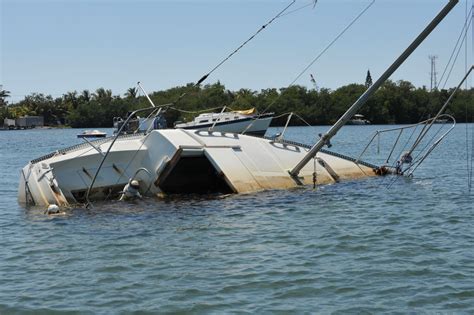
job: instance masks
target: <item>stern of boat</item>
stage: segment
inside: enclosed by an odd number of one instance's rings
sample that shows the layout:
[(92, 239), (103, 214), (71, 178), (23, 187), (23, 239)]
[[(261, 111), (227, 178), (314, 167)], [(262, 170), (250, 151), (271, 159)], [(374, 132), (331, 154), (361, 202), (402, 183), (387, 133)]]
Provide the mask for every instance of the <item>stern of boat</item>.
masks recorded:
[(52, 168), (46, 163), (40, 163), (36, 164), (28, 163), (20, 172), (20, 176), (18, 194), (18, 203), (28, 206), (47, 206), (53, 204), (60, 206), (65, 206), (69, 203), (59, 187), (58, 183), (54, 176)]

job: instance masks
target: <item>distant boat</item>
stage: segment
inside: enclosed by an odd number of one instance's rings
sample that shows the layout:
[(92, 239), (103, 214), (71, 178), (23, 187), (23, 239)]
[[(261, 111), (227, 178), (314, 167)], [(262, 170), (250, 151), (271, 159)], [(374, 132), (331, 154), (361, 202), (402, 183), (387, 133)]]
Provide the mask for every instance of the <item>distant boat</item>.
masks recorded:
[[(274, 113), (258, 114), (255, 108), (250, 108), (252, 109), (217, 113), (203, 113), (194, 118), (192, 122), (184, 122), (178, 121), (174, 123), (174, 128), (179, 129), (207, 130), (211, 129), (218, 132), (239, 133), (244, 133), (249, 135), (264, 136), (272, 120)], [(162, 114), (158, 116), (145, 118), (139, 117), (130, 120), (120, 133), (124, 134), (140, 133), (152, 130), (167, 128), (167, 123)], [(114, 129), (114, 134), (118, 133), (124, 122), (123, 118), (117, 117), (113, 119)]]
[(348, 125), (366, 125), (371, 124), (371, 122), (365, 118), (366, 117), (360, 114), (355, 114), (352, 119), (347, 122)]
[(107, 134), (98, 130), (86, 130), (76, 136), (79, 138), (99, 138), (106, 137)]
[(218, 113), (204, 113), (195, 117), (193, 121), (185, 123), (180, 122), (176, 122), (174, 126), (176, 128), (184, 129), (205, 130), (211, 128), (215, 131), (234, 133), (240, 133), (244, 132), (249, 135), (262, 136), (264, 135), (270, 124), (273, 117), (274, 113), (267, 113), (258, 115), (255, 108), (251, 108), (253, 109)]

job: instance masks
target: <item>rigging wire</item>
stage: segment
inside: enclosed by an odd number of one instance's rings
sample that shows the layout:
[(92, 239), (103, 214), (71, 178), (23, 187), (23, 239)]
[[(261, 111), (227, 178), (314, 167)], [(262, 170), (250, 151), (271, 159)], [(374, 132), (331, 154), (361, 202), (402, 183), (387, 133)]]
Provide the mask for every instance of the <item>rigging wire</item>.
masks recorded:
[[(275, 20), (281, 17), (297, 0), (292, 0), (292, 2), (290, 3), (282, 10), (265, 24), (260, 27), (256, 32), (245, 41), (210, 70), (207, 74), (203, 75), (198, 81), (191, 85), (191, 87), (197, 86), (204, 82), (210, 75), (220, 67), (228, 60), (252, 40), (261, 32)], [(183, 92), (173, 103), (174, 104), (178, 103), (183, 97), (187, 95), (187, 92)]]
[(421, 141), (425, 136), (433, 125), (434, 123), (445, 110), (448, 105), (458, 90), (460, 90), (465, 81), (471, 73), (474, 68), (474, 66), (472, 66), (469, 71), (465, 74), (463, 78), (459, 84), (451, 93), (446, 101), (436, 115), (432, 120), (420, 134), (415, 142), (408, 152), (408, 154), (411, 154), (419, 144)]
[[(471, 24), (472, 20), (472, 14), (471, 17), (465, 20), (464, 24), (456, 43), (454, 47), (452, 52), (439, 81), (441, 83), (443, 80), (446, 74), (446, 72), (450, 65), (451, 65), (451, 69), (450, 70), (443, 86), (443, 90), (444, 89), (446, 85), (450, 75), (459, 55), (460, 49), (461, 51), (463, 41), (466, 34), (465, 30), (468, 29)], [(471, 14), (473, 10), (473, 8), (471, 8), (470, 13)], [(456, 53), (456, 56), (454, 60), (453, 59)], [(452, 61), (452, 66), (451, 64)]]
[(414, 172), (423, 162), (433, 151), (441, 142), (442, 139), (447, 136), (447, 135), (454, 127), (454, 125), (447, 131), (428, 148), (427, 152), (422, 155), (419, 159), (411, 163), (410, 164), (402, 173), (406, 173), (409, 169), (410, 171), (408, 177), (412, 176)]
[[(473, 22), (474, 16), (474, 5), (472, 5), (468, 16), (468, 5), (466, 0), (466, 7), (465, 11), (466, 15), (464, 25), (441, 78), (440, 82), (443, 80), (448, 68), (450, 69), (444, 82), (443, 89), (444, 89), (458, 58), (464, 44), (465, 56), (464, 61), (466, 70), (466, 74), (463, 80), (460, 84), (451, 94), (448, 100), (429, 125), (425, 125), (408, 152), (410, 154), (414, 152), (417, 147), (422, 145), (422, 141), (433, 123), (440, 115), (456, 91), (460, 89), (464, 82), (466, 91), (468, 87), (467, 77), (470, 73), (474, 66), (467, 70), (468, 59), (467, 55), (468, 39), (468, 34), (469, 28), (472, 28), (472, 56), (474, 59), (474, 26)], [(454, 127), (452, 127), (437, 140), (434, 140), (443, 129), (444, 123), (433, 136), (417, 152), (409, 166), (403, 170), (402, 174), (410, 170), (409, 176), (411, 176), (415, 170), (438, 145), (441, 141)], [(466, 156), (467, 154), (466, 166), (468, 174), (468, 183), (469, 193), (471, 190), (473, 176), (472, 178), (474, 146), (474, 127), (472, 130), (471, 147), (469, 147), (468, 116), (468, 101), (465, 105), (466, 119)], [(398, 180), (398, 176), (389, 183), (388, 188), (391, 187), (394, 182)], [(410, 142), (409, 138), (405, 146)]]
[[(471, 164), (469, 168), (468, 167), (469, 180), (468, 184), (469, 192), (471, 192), (472, 186), (473, 170), (474, 162), (474, 127), (471, 126)], [(471, 115), (471, 122), (473, 121), (474, 115)]]
[[(466, 31), (466, 35), (464, 39), (465, 56), (464, 60), (465, 64), (465, 72), (467, 72), (468, 64), (467, 66), (468, 60), (468, 37), (467, 35), (469, 28), (466, 28), (465, 33)], [(468, 4), (469, 0), (465, 0), (465, 20), (469, 19), (468, 18)], [(465, 85), (465, 89), (467, 89), (468, 85), (468, 83), (466, 79)]]
[[(435, 139), (441, 131), (443, 131), (445, 124), (441, 126), (421, 150), (417, 151), (418, 153), (409, 164), (406, 168), (401, 171), (401, 175), (402, 174), (406, 175), (409, 170), (408, 177), (412, 176), (414, 171), (421, 165), (424, 161), (441, 142), (447, 135), (451, 131), (452, 131), (455, 125), (455, 121), (453, 117), (449, 115), (445, 115), (453, 121), (453, 125), (443, 134), (436, 140)], [(401, 178), (401, 176), (396, 176), (392, 179), (391, 179), (386, 188), (390, 188), (393, 184)], [(418, 124), (428, 124), (434, 119), (430, 119)], [(392, 164), (392, 168), (394, 167)]]
[[(422, 156), (423, 158), (424, 152), (428, 147), (430, 144), (435, 142), (434, 140), (443, 129), (445, 124), (442, 124), (440, 128), (433, 134), (430, 140), (428, 140), (422, 149), (418, 151), (418, 154), (413, 157), (413, 164), (415, 164), (421, 159), (420, 156)], [(421, 143), (422, 142), (418, 143), (421, 144)]]
[(241, 49), (249, 42), (255, 38), (255, 37), (275, 20), (282, 16), (296, 1), (297, 0), (294, 0), (289, 4), (282, 10), (270, 20), (265, 24), (260, 27), (257, 31), (226, 57), (222, 60), (213, 68), (206, 74), (202, 77), (194, 84), (195, 86), (200, 84), (207, 79), (209, 75), (210, 75), (229, 59)]
[[(472, 126), (474, 115), (469, 116), (468, 106), (469, 102), (466, 102), (465, 107), (465, 116), (466, 122), (465, 120), (466, 130), (466, 166), (468, 181), (468, 191), (470, 192), (472, 188), (473, 174), (474, 147), (474, 126)], [(472, 47), (471, 61), (474, 60), (474, 25), (471, 25), (471, 49)], [(469, 150), (469, 127), (468, 129), (469, 119), (471, 123), (471, 150)], [(466, 54), (465, 59), (465, 63), (467, 67), (467, 38), (466, 36), (465, 49)], [(471, 5), (471, 21), (474, 17), (474, 13), (473, 11), (474, 5), (474, 1)], [(466, 16), (467, 14), (467, 6), (468, 0), (466, 0)], [(466, 82), (466, 92), (468, 87), (467, 80)], [(472, 79), (471, 82), (471, 89), (472, 87)]]
[(298, 11), (303, 9), (312, 5), (313, 6), (312, 10), (313, 9), (316, 7), (317, 3), (318, 0), (311, 0), (310, 3), (307, 4), (297, 8), (293, 10), (279, 16), (279, 17), (283, 17), (294, 13)]
[[(395, 168), (397, 162), (397, 158), (399, 158), (405, 152), (406, 152), (407, 147), (408, 147), (411, 140), (415, 134), (418, 128), (418, 123), (413, 129), (405, 143), (398, 152), (398, 154), (390, 166), (392, 167), (390, 168)], [(396, 177), (388, 184), (387, 188), (389, 188), (397, 179), (398, 181), (398, 177)], [(423, 126), (422, 130), (420, 131), (421, 133), (426, 126)], [(385, 181), (385, 178), (382, 182), (382, 185)]]
[[(222, 60), (208, 72), (204, 75), (196, 82), (191, 85), (191, 87), (195, 87), (199, 85), (203, 82), (215, 71), (220, 67), (228, 60), (252, 40), (261, 32), (271, 24), (275, 20), (281, 17), (297, 0), (292, 0), (288, 5), (272, 18), (265, 24), (260, 27), (256, 32), (245, 41), (233, 51)], [(170, 104), (177, 104), (183, 97), (187, 95), (187, 92), (185, 91)]]
[[(470, 69), (464, 76), (460, 83), (457, 86), (451, 93), (446, 101), (438, 112), (435, 117), (431, 118), (431, 120), (420, 133), (418, 137), (408, 152), (403, 154), (406, 155), (411, 156), (414, 151), (420, 144), (423, 139), (427, 134), (433, 125), (436, 120), (440, 117), (454, 96), (456, 92), (460, 90), (465, 81), (469, 76), (474, 69), (474, 64)], [(418, 165), (414, 168), (416, 169), (434, 149), (446, 135), (450, 132), (451, 128), (441, 138), (434, 142), (432, 146), (429, 148), (427, 153), (422, 156), (421, 160), (413, 162), (413, 164), (410, 160), (410, 165), (407, 169), (403, 170), (402, 174), (404, 173), (414, 165)], [(402, 165), (403, 163), (402, 157), (397, 161), (397, 165)], [(413, 174), (414, 169), (410, 172), (409, 176)], [(418, 156), (424, 151), (425, 147)], [(396, 179), (392, 183), (393, 183)]]
[[(443, 89), (445, 89), (447, 83), (455, 65), (458, 57), (460, 53), (462, 46), (463, 45), (460, 45), (458, 50), (457, 51), (455, 58), (452, 64), (447, 76), (443, 85)], [(469, 21), (469, 23), (468, 28), (471, 24), (472, 20), (472, 17)], [(466, 35), (467, 34), (464, 34), (464, 38)]]
[[(303, 69), (287, 87), (288, 88), (294, 85), (295, 82), (317, 61), (334, 45), (336, 41), (340, 39), (353, 24), (360, 19), (365, 12), (375, 3), (375, 0), (372, 0), (370, 4), (367, 6), (348, 24), (319, 54)], [(280, 98), (283, 93), (282, 93), (262, 112), (264, 113)]]
[(169, 109), (184, 113), (196, 115), (196, 114), (200, 114), (206, 112), (211, 112), (218, 109), (222, 109), (224, 107), (222, 106), (215, 107), (213, 108), (209, 108), (197, 111), (190, 111), (182, 109), (177, 108), (172, 106), (170, 106)]
[[(357, 22), (368, 9), (374, 4), (376, 0), (372, 0), (349, 24), (322, 50), (295, 78), (286, 88), (287, 89), (293, 86), (296, 81), (318, 60), (342, 37), (351, 26)], [(285, 92), (282, 92), (268, 105), (260, 115), (265, 114), (282, 96)], [(240, 134), (244, 134), (252, 125), (252, 123), (247, 126), (247, 128)]]
[(338, 34), (322, 51), (305, 67), (296, 77), (290, 84), (291, 87), (310, 67), (325, 54), (326, 51), (333, 46), (338, 39), (343, 36), (346, 31), (356, 22), (360, 19), (365, 12), (375, 3), (375, 0), (372, 0), (355, 18)]
[[(467, 46), (468, 41), (467, 32), (469, 31), (469, 27), (466, 27), (466, 33), (464, 36), (464, 72), (467, 72)], [(467, 4), (469, 1), (470, 0), (466, 0), (466, 6), (464, 12), (465, 10), (465, 15), (464, 19), (467, 20), (468, 18)], [(467, 79), (464, 85), (466, 90), (467, 90)], [(472, 9), (472, 6), (471, 7)]]
[[(465, 46), (465, 68), (467, 73), (468, 55), (467, 51), (468, 41), (468, 31), (470, 27), (472, 28), (471, 40), (473, 40), (472, 47), (472, 56), (474, 56), (474, 28), (473, 24), (474, 14), (474, 4), (472, 4), (470, 9), (468, 12), (468, 0), (465, 1), (465, 21), (454, 48), (444, 70), (440, 80), (442, 82), (448, 68), (450, 67), (449, 71), (443, 85), (443, 89), (445, 88), (448, 80), (452, 72), (463, 45)], [(469, 150), (469, 129), (468, 124), (469, 120), (468, 109), (468, 101), (465, 105), (466, 139), (466, 166), (468, 186), (468, 190), (470, 191), (472, 187), (473, 172), (473, 168), (474, 136), (474, 129), (472, 126), (471, 145), (471, 150)], [(465, 88), (467, 91), (468, 83), (466, 79)]]

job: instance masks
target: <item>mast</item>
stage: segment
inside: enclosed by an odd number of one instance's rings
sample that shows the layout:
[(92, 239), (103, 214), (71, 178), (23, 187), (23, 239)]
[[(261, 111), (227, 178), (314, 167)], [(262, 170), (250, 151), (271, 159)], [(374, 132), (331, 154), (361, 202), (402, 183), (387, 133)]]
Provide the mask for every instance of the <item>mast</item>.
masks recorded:
[(458, 2), (458, 0), (449, 0), (449, 2), (438, 14), (410, 45), (396, 60), (382, 75), (379, 79), (362, 94), (359, 98), (340, 118), (318, 141), (305, 156), (289, 173), (295, 180), (301, 170), (322, 148), (325, 144), (329, 142), (332, 137), (336, 135), (339, 130), (353, 117), (366, 102), (371, 95), (390, 77), (411, 54), (426, 38), (454, 7)]
[(149, 102), (151, 103), (152, 107), (156, 107), (152, 100), (150, 98), (146, 91), (144, 90), (140, 83), (141, 82), (137, 82), (138, 87), (139, 87), (146, 97)]

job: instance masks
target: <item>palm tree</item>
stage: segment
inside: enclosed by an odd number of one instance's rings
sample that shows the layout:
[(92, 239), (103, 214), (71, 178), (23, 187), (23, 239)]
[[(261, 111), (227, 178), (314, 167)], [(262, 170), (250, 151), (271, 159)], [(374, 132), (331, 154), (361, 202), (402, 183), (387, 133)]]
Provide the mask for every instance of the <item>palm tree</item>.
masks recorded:
[(238, 107), (241, 109), (247, 109), (255, 106), (254, 104), (257, 92), (250, 89), (245, 88), (241, 88), (241, 89), (233, 94), (234, 95), (234, 99), (232, 103), (232, 107)]
[(92, 93), (92, 97), (97, 100), (110, 99), (112, 98), (112, 90), (107, 90), (103, 88), (97, 88), (99, 89), (95, 90), (95, 93)]
[(7, 105), (7, 102), (4, 100), (9, 97), (10, 97), (10, 91), (5, 90), (1, 89), (0, 90), (0, 106), (2, 106), (2, 107)]
[(72, 91), (74, 92), (67, 92), (67, 93), (63, 95), (64, 100), (67, 101), (72, 101), (77, 99), (77, 91)]
[(1, 89), (3, 90), (0, 90), (0, 98), (5, 98), (10, 96), (9, 93), (10, 95), (10, 91), (5, 90)]
[(236, 92), (237, 98), (250, 98), (254, 97), (257, 93), (257, 92), (247, 88), (241, 88), (240, 90)]
[(93, 98), (94, 99), (99, 102), (110, 102), (110, 101), (112, 98), (112, 92), (110, 89), (98, 88), (95, 93), (92, 94)]
[(128, 98), (136, 98), (138, 91), (138, 89), (134, 87), (127, 89), (127, 91), (124, 95)]
[(77, 108), (78, 104), (78, 101), (77, 92), (75, 91), (71, 92), (67, 92), (67, 93), (63, 95), (63, 99), (65, 103), (69, 103), (74, 109)]
[(89, 90), (83, 90), (80, 96), (79, 97), (82, 103), (83, 102), (89, 102), (91, 99), (91, 94)]

